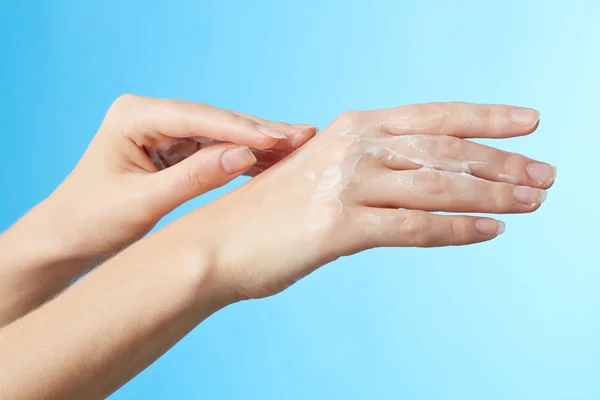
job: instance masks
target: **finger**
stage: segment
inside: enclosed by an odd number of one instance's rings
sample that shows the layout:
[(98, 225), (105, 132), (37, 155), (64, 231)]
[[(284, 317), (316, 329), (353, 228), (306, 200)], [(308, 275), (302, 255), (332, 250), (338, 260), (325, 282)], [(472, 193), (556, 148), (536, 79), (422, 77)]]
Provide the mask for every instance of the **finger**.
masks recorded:
[(288, 139), (285, 134), (270, 126), (260, 124), (250, 119), (245, 118), (228, 111), (205, 104), (166, 99), (148, 98), (129, 95), (120, 97), (111, 108), (110, 114), (118, 114), (120, 121), (126, 121), (127, 127), (126, 131), (139, 146), (152, 145), (166, 138), (190, 138), (195, 137), (212, 139), (218, 141), (234, 143), (259, 149), (264, 149), (272, 147), (281, 139)]
[(293, 151), (290, 149), (286, 150), (272, 149), (265, 150), (252, 150), (257, 160), (255, 167), (261, 167), (265, 170), (279, 162), (289, 155)]
[(370, 208), (366, 208), (364, 212), (356, 221), (365, 236), (363, 239), (365, 248), (380, 247), (435, 247), (473, 244), (491, 240), (504, 232), (504, 223), (490, 218), (450, 215), (439, 215), (417, 210), (397, 210)]
[(377, 178), (363, 180), (356, 188), (364, 200), (364, 205), (375, 207), (418, 209), (428, 211), (500, 213), (525, 213), (535, 211), (546, 198), (546, 191), (541, 189), (489, 181), (466, 174), (441, 171), (423, 168), (419, 170), (399, 171), (391, 171), (381, 174)]
[(291, 154), (296, 150), (288, 148), (286, 149), (280, 149), (276, 146), (271, 149), (259, 150), (253, 149), (252, 151), (257, 159), (256, 164), (244, 175), (251, 176), (255, 176), (273, 166), (278, 163)]
[(296, 149), (312, 138), (319, 130), (316, 126), (308, 124), (289, 124), (284, 122), (267, 120), (250, 114), (235, 112), (239, 116), (252, 120), (263, 125), (269, 126), (283, 133), (287, 136), (287, 140), (280, 140), (272, 149)]
[(179, 163), (168, 168), (148, 176), (150, 183), (146, 185), (153, 191), (150, 197), (165, 213), (177, 207), (187, 201), (211, 190), (224, 185), (254, 166), (256, 159), (248, 147), (222, 143), (204, 148)]
[(426, 167), (453, 172), (464, 172), (488, 180), (542, 188), (548, 188), (553, 184), (556, 174), (556, 169), (548, 164), (525, 157), (521, 155), (504, 151), (451, 136), (421, 135), (409, 135), (382, 139), (369, 139), (375, 141), (384, 140), (391, 156), (383, 158), (383, 164), (393, 169), (405, 169), (407, 160)]
[(526, 135), (536, 130), (539, 120), (539, 112), (533, 109), (502, 105), (475, 104), (459, 102), (450, 102), (448, 103), (431, 103), (405, 106), (391, 109), (374, 111), (370, 112), (369, 118), (381, 123), (381, 130), (392, 135), (401, 135), (421, 133), (454, 136), (464, 138), (505, 138)]
[[(215, 144), (222, 143), (214, 140), (203, 139), (191, 143), (195, 146), (190, 146), (189, 143), (183, 144), (177, 144), (168, 149), (160, 152), (150, 149), (149, 154), (155, 165), (160, 166), (165, 165), (169, 166), (174, 164), (189, 156), (191, 149), (195, 147), (195, 151)], [(260, 150), (256, 149), (251, 149), (257, 160), (253, 167), (243, 174), (254, 177), (279, 162), (292, 153), (295, 150), (291, 148), (280, 148), (281, 146), (277, 145), (272, 148)]]
[[(251, 149), (257, 159), (256, 165), (244, 174), (250, 176), (255, 176), (279, 162), (292, 153), (296, 148), (301, 146), (313, 136), (318, 129), (316, 127), (304, 128), (295, 128), (292, 124), (284, 130), (295, 130), (300, 131), (288, 136), (288, 140), (282, 140), (270, 149)], [(199, 138), (195, 141), (198, 142), (199, 148), (203, 148), (214, 144), (221, 143), (217, 141), (203, 138)], [(257, 166), (261, 166), (260, 171), (257, 171)], [(269, 124), (269, 121), (264, 122)]]

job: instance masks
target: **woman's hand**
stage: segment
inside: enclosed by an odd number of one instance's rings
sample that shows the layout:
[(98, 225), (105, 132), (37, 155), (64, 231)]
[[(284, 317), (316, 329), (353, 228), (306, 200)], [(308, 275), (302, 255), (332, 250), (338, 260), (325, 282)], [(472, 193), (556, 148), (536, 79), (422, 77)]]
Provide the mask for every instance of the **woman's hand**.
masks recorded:
[(124, 95), (114, 102), (92, 142), (75, 169), (50, 197), (36, 207), (0, 237), (0, 290), (5, 296), (0, 305), (0, 326), (27, 312), (58, 292), (86, 271), (143, 236), (164, 216), (179, 205), (214, 188), (221, 186), (243, 173), (255, 175), (267, 169), (314, 136), (317, 128), (307, 125), (294, 125), (268, 121), (249, 115), (239, 114), (202, 104)]
[(256, 298), (275, 294), (322, 265), (339, 257), (380, 246), (414, 246), (423, 247), (472, 244), (493, 239), (504, 231), (504, 223), (488, 218), (459, 215), (436, 215), (432, 211), (460, 213), (526, 213), (535, 211), (546, 198), (546, 190), (554, 181), (555, 169), (548, 164), (465, 140), (469, 138), (506, 138), (529, 134), (537, 128), (538, 111), (507, 106), (458, 103), (437, 103), (401, 107), (387, 110), (345, 113), (301, 149), (273, 168), (224, 197), (182, 219), (177, 225), (187, 227), (187, 236), (202, 223), (212, 227), (210, 235), (201, 235), (203, 245), (212, 242), (219, 265), (219, 277), (225, 286), (232, 285), (237, 298)]
[[(49, 198), (46, 207), (56, 221), (60, 221), (62, 248), (68, 247), (79, 256), (108, 256), (143, 236), (165, 215), (181, 204), (214, 188), (219, 187), (245, 172), (254, 175), (276, 163), (315, 134), (316, 128), (306, 125), (295, 125), (266, 121), (254, 116), (239, 114), (203, 104), (126, 95), (119, 98), (109, 110), (97, 134), (74, 171)], [(248, 147), (255, 149), (254, 156)]]
[(379, 111), (347, 113), (288, 158), (226, 196), (186, 216), (133, 245), (76, 283), (71, 289), (0, 331), (0, 371), (0, 396), (4, 398), (26, 397), (31, 398), (104, 398), (148, 365), (208, 316), (235, 300), (273, 295), (334, 258), (379, 246), (436, 246), (468, 244), (493, 239), (504, 229), (495, 219), (431, 214), (427, 211), (506, 213), (534, 211), (545, 198), (545, 191), (554, 181), (555, 171), (550, 165), (463, 140), (469, 137), (507, 137), (528, 134), (537, 127), (538, 116), (536, 111), (503, 106), (484, 106), (456, 103), (419, 105)]

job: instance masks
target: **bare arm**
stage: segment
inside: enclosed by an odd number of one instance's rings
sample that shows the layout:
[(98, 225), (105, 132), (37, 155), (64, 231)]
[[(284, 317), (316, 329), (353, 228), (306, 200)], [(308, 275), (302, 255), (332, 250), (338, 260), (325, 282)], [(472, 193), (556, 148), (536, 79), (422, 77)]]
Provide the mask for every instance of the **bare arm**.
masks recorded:
[(59, 225), (52, 216), (52, 211), (48, 210), (47, 204), (43, 203), (33, 209), (0, 236), (0, 292), (2, 296), (0, 303), (0, 327), (21, 316), (48, 300), (68, 286), (72, 281), (101, 261), (102, 257), (93, 257), (81, 256), (75, 252), (69, 253), (67, 243), (61, 243), (60, 238), (57, 232), (65, 227)]
[(269, 121), (250, 115), (219, 109), (205, 104), (125, 95), (116, 100), (108, 112), (97, 134), (75, 169), (51, 196), (33, 209), (0, 237), (0, 327), (25, 314), (54, 296), (90, 269), (143, 236), (166, 214), (186, 201), (224, 184), (243, 173), (257, 175), (279, 161), (315, 134), (316, 128), (309, 125), (294, 125)]
[(192, 252), (181, 240), (166, 229), (139, 242), (91, 273), (61, 295), (25, 317), (0, 330), (0, 398), (51, 399), (104, 398), (145, 368), (215, 310), (226, 305), (230, 300), (224, 291), (216, 287), (216, 281), (207, 251), (196, 246)]
[[(473, 244), (493, 240), (505, 230), (501, 222), (491, 218), (457, 214), (441, 215), (430, 212), (469, 213), (529, 213), (538, 210), (555, 178), (555, 171), (549, 164), (464, 140), (475, 137), (511, 137), (532, 133), (537, 125), (537, 113), (508, 107), (452, 103), (409, 106), (386, 110), (346, 113), (294, 154), (231, 193), (195, 211), (124, 251), (49, 303), (0, 330), (0, 398), (98, 398), (108, 395), (153, 361), (210, 314), (236, 300), (274, 295), (329, 261), (378, 246), (426, 247)], [(529, 114), (529, 120), (514, 119), (514, 111)]]

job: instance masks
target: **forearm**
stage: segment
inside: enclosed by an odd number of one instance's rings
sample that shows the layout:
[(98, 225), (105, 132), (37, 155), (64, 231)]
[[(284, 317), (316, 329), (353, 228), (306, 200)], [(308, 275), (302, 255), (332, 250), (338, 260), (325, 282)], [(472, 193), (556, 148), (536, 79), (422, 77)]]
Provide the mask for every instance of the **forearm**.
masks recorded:
[(67, 228), (63, 220), (61, 224), (57, 215), (53, 215), (52, 207), (45, 201), (30, 211), (0, 236), (0, 292), (2, 296), (0, 303), (0, 327), (24, 315), (57, 294), (99, 261), (97, 258), (79, 256), (75, 251), (69, 251), (69, 244), (60, 232)]
[(161, 355), (204, 319), (216, 310), (228, 304), (230, 298), (218, 290), (208, 255), (189, 250), (189, 246), (167, 231), (155, 234), (134, 245), (87, 276), (50, 302), (0, 331), (0, 398), (102, 398), (115, 390)]

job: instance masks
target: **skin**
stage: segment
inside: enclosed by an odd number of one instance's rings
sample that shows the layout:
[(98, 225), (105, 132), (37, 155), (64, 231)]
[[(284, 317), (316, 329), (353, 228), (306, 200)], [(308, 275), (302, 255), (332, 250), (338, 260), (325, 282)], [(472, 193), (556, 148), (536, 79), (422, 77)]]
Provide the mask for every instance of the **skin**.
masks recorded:
[(0, 327), (26, 313), (54, 296), (87, 271), (142, 237), (164, 216), (186, 201), (228, 182), (243, 173), (255, 176), (259, 171), (249, 169), (256, 163), (260, 163), (262, 172), (315, 135), (317, 129), (308, 125), (294, 125), (269, 121), (251, 115), (222, 110), (205, 104), (123, 95), (113, 103), (89, 147), (74, 170), (52, 195), (33, 209), (0, 237), (0, 291), (4, 299), (0, 304)]
[[(547, 164), (470, 142), (467, 137), (505, 138), (529, 134), (537, 128), (538, 112), (506, 106), (489, 106), (458, 103), (416, 105), (386, 110), (346, 113), (303, 146), (265, 172), (220, 199), (194, 211), (130, 247), (83, 278), (64, 293), (0, 331), (0, 398), (101, 398), (107, 396), (157, 358), (203, 320), (221, 308), (241, 300), (274, 295), (321, 266), (337, 258), (379, 246), (422, 247), (472, 244), (492, 239), (502, 232), (502, 225), (496, 219), (459, 215), (436, 215), (429, 211), (505, 213), (525, 213), (537, 210), (553, 182), (556, 171)], [(468, 164), (468, 173), (455, 166)]]

